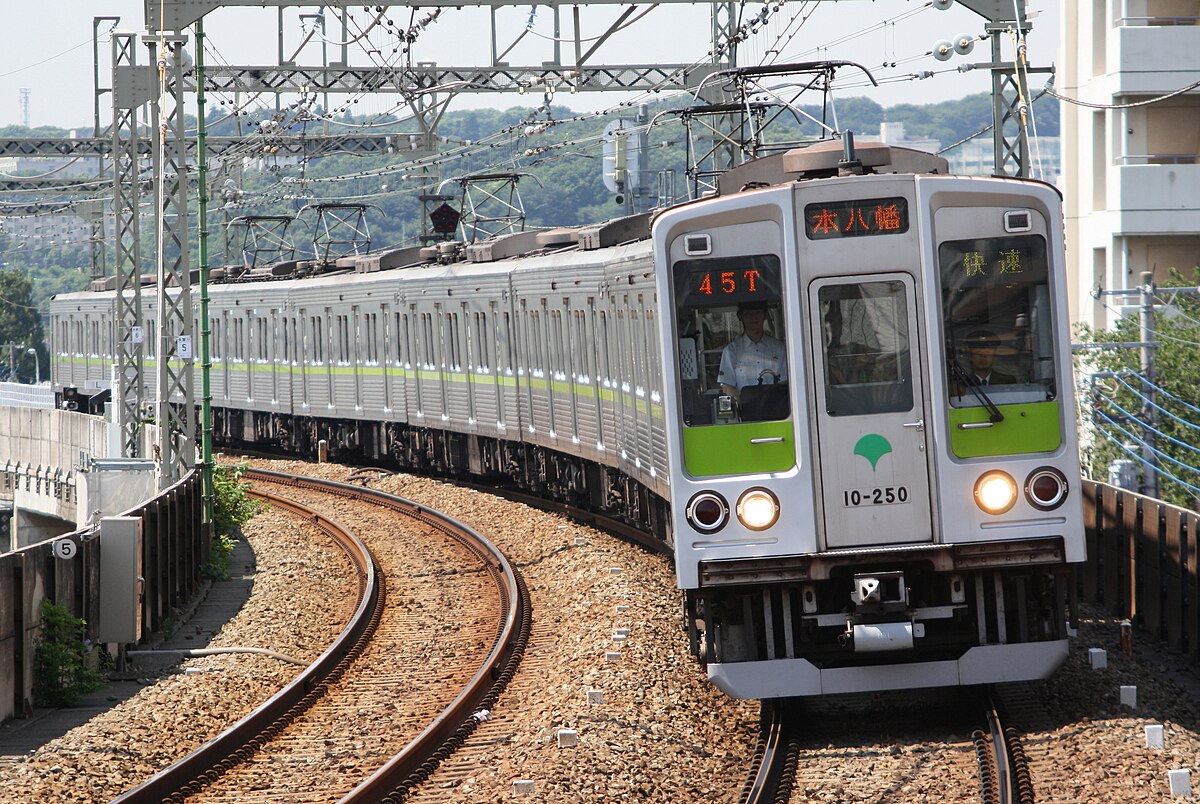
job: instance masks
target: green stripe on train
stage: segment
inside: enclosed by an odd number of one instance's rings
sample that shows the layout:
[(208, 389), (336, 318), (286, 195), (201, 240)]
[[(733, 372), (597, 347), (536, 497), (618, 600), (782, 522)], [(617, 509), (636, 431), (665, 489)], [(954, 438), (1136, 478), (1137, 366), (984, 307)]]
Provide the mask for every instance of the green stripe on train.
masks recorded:
[(984, 407), (950, 408), (951, 445), (954, 456), (968, 458), (1052, 452), (1058, 449), (1062, 442), (1059, 402), (1054, 401), (1036, 403), (998, 406), (1005, 419), (987, 428), (960, 429), (960, 425), (988, 421), (987, 411)]
[[(564, 395), (573, 392), (579, 398), (598, 398), (602, 401), (635, 408), (639, 413), (648, 413), (653, 418), (661, 420), (664, 416), (662, 405), (637, 398), (632, 393), (599, 388), (593, 385), (547, 380), (543, 378), (526, 378), (525, 384), (537, 391), (546, 391), (549, 387), (556, 394)], [(296, 366), (279, 366), (269, 363), (251, 363), (235, 360), (214, 360), (213, 373), (234, 372), (294, 374), (301, 374), (305, 377), (354, 376), (355, 366), (300, 365)], [(367, 366), (357, 369), (361, 377), (407, 380), (415, 379), (425, 382), (442, 382), (442, 373), (437, 370), (416, 369), (376, 366)], [(448, 372), (446, 376), (449, 382), (515, 388), (519, 380), (513, 376)], [(59, 363), (111, 366), (113, 362), (111, 358), (97, 358), (57, 356)], [(148, 369), (155, 365), (155, 358), (144, 358), (144, 366)], [(178, 367), (182, 365), (179, 361), (172, 361), (172, 365)]]
[[(692, 477), (709, 477), (738, 474), (754, 474), (785, 471), (795, 466), (795, 451), (792, 421), (779, 421), (730, 424), (684, 428), (685, 469)], [(751, 443), (752, 439), (776, 439), (783, 440), (769, 443)]]

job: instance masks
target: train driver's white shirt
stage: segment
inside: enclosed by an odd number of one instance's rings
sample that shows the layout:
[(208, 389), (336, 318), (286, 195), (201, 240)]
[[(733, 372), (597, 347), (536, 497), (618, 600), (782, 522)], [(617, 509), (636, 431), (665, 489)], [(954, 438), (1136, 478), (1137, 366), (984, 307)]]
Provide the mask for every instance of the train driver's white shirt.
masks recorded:
[[(779, 375), (778, 383), (787, 381), (786, 366), (786, 352), (783, 342), (765, 333), (757, 344), (744, 334), (729, 343), (723, 350), (718, 375), (718, 382), (723, 385), (731, 385), (739, 390), (744, 387), (758, 384), (760, 374), (768, 369)], [(769, 375), (763, 381), (765, 385), (777, 381)]]

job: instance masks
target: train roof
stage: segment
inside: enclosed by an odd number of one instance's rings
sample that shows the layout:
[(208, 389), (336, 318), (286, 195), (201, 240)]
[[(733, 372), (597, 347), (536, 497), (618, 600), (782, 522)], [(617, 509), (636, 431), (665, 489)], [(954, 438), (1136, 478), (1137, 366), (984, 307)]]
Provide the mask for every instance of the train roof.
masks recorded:
[(798, 148), (747, 162), (720, 175), (717, 180), (719, 195), (728, 195), (755, 188), (792, 182), (843, 176), (877, 174), (949, 174), (949, 164), (946, 159), (927, 152), (873, 142), (853, 143), (849, 149), (839, 140), (825, 140), (806, 147)]
[[(458, 263), (485, 263), (557, 253), (568, 250), (590, 251), (649, 239), (653, 213), (640, 213), (595, 224), (507, 234), (472, 243), (449, 241), (427, 246), (414, 246), (359, 255), (349, 255), (327, 260), (289, 260), (250, 268), (240, 265), (211, 269), (210, 280), (216, 284), (276, 281), (354, 275)], [(896, 173), (949, 174), (948, 160), (925, 152), (873, 142), (854, 144), (852, 134), (847, 148), (843, 140), (827, 140), (750, 161), (723, 173), (717, 180), (717, 195), (730, 195), (767, 186), (841, 176)], [(93, 281), (91, 291), (113, 292), (116, 276)], [(142, 275), (142, 286), (155, 284), (154, 274)], [(191, 283), (198, 283), (198, 271), (193, 269)]]

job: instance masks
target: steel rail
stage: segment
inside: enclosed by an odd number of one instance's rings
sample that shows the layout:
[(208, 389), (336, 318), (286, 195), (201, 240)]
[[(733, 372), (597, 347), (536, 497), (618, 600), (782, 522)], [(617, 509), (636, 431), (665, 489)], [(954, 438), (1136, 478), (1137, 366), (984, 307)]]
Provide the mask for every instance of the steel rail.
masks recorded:
[[(505, 615), (498, 627), (492, 649), (467, 687), (421, 733), (373, 775), (341, 799), (349, 803), (400, 801), (412, 787), (427, 779), (437, 765), (466, 740), (516, 672), (531, 632), (531, 611), (524, 581), (494, 544), (464, 524), (410, 500), (363, 487), (263, 470), (246, 470), (246, 479), (367, 501), (408, 516), (451, 537), (478, 558), (495, 583)], [(383, 583), (364, 544), (335, 521), (298, 502), (254, 488), (251, 494), (302, 516), (333, 537), (348, 551), (359, 575), (360, 605), (348, 626), (314, 664), (262, 706), (212, 740), (168, 768), (113, 801), (123, 804), (142, 804), (146, 802), (181, 802), (245, 760), (325, 693), (328, 682), (339, 677), (358, 656), (372, 636), (382, 613)]]
[(161, 802), (180, 802), (252, 755), (275, 727), (285, 724), (305, 709), (321, 693), (326, 682), (338, 676), (354, 660), (369, 641), (379, 621), (383, 595), (382, 582), (369, 551), (353, 533), (334, 520), (295, 501), (258, 491), (250, 493), (274, 506), (300, 515), (331, 537), (346, 552), (354, 567), (359, 582), (359, 604), (348, 624), (330, 646), (294, 680), (260, 706), (211, 740), (141, 784), (113, 800), (113, 804), (149, 804)]
[(486, 718), (484, 712), (492, 706), (515, 673), (525, 651), (532, 625), (531, 608), (523, 578), (516, 572), (502, 552), (485, 537), (463, 523), (413, 501), (373, 489), (344, 483), (285, 475), (267, 470), (247, 470), (246, 477), (295, 487), (315, 489), (353, 499), (369, 498), (372, 503), (404, 514), (440, 531), (461, 544), (478, 558), (494, 581), (501, 596), (505, 615), (498, 628), (492, 650), (465, 689), (419, 735), (375, 773), (339, 801), (343, 804), (364, 804), (368, 802), (399, 802), (415, 786), (428, 779), (440, 762), (450, 756)]
[(782, 704), (775, 699), (762, 700), (760, 719), (760, 733), (750, 771), (738, 797), (739, 804), (765, 804), (776, 800), (779, 781), (783, 774), (787, 754), (783, 737), (785, 717)]
[[(1001, 715), (1000, 696), (996, 690), (989, 688), (984, 704), (988, 726), (987, 749), (990, 757), (980, 756), (982, 801), (986, 804), (1032, 804), (1034, 798), (1027, 758), (1016, 730), (1005, 726)], [(976, 739), (977, 751), (982, 751), (982, 740)]]

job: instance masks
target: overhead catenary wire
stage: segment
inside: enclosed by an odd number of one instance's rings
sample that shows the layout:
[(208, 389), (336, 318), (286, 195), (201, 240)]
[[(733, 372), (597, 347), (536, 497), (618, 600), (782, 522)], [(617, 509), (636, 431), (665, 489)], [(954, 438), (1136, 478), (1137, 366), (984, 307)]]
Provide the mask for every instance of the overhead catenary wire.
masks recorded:
[[(366, 177), (370, 175), (384, 176), (415, 169), (423, 166), (444, 165), (458, 159), (473, 158), (499, 146), (510, 147), (515, 139), (510, 132), (499, 132), (486, 141), (466, 143), (454, 153), (444, 152), (434, 157), (402, 163), (346, 177), (347, 180)], [(868, 27), (856, 34), (834, 41), (830, 45), (849, 40), (874, 30), (887, 30), (890, 25), (894, 31), (894, 23), (929, 8), (931, 4), (927, 3), (920, 8), (910, 10)], [(354, 39), (364, 50), (368, 50), (369, 37), (365, 36), (380, 29), (382, 14), (371, 16), (365, 27), (352, 17), (351, 22), (358, 32)], [(569, 118), (566, 121), (581, 120), (618, 113), (644, 98), (658, 94), (652, 90), (641, 93), (635, 101), (625, 102), (594, 113), (587, 113)], [(801, 9), (808, 9), (808, 15), (794, 14), (784, 30), (799, 29), (819, 4), (810, 7), (807, 3)], [(377, 50), (369, 54), (373, 62), (382, 62), (385, 67), (398, 70), (404, 69), (398, 60), (389, 59), (381, 52)], [(254, 152), (261, 145), (249, 136), (244, 148), (230, 152), (234, 155), (261, 155)], [(306, 118), (299, 113), (294, 120), (284, 122), (283, 127), (287, 130), (297, 126), (303, 126)], [(569, 147), (580, 140), (564, 140), (563, 142), (542, 146), (540, 150)], [(242, 109), (254, 104), (265, 111), (270, 109), (260, 102), (261, 95), (255, 95), (254, 99), (242, 105)], [(374, 124), (356, 123), (352, 124), (334, 120), (334, 124), (361, 127)], [(378, 123), (379, 127), (395, 125), (395, 120)], [(519, 155), (493, 161), (500, 163), (519, 158)], [(716, 49), (720, 53), (730, 43), (726, 42)], [(887, 80), (912, 80), (906, 76)], [(703, 57), (694, 63), (699, 64), (706, 62)], [(325, 119), (330, 118), (329, 110), (325, 110)], [(780, 53), (776, 53), (773, 58), (779, 58)], [(398, 103), (392, 109), (403, 105)]]

